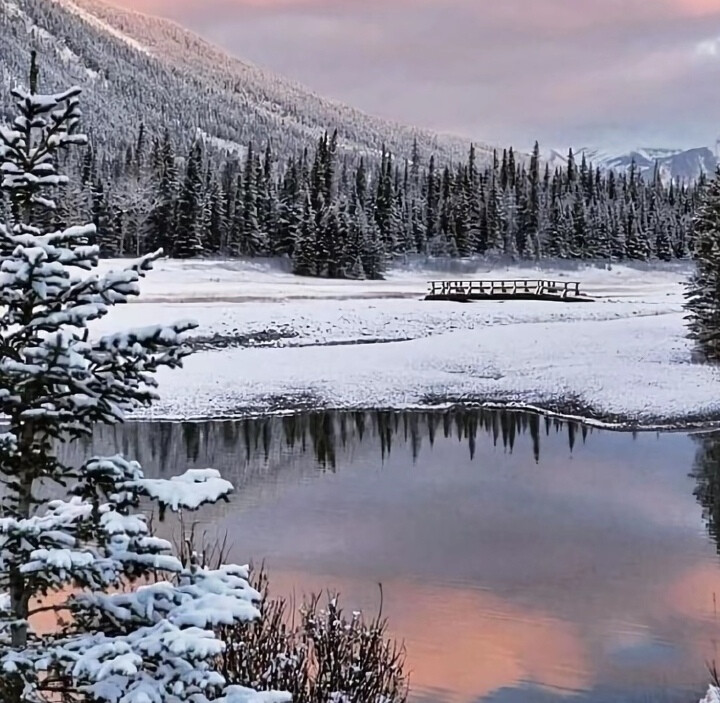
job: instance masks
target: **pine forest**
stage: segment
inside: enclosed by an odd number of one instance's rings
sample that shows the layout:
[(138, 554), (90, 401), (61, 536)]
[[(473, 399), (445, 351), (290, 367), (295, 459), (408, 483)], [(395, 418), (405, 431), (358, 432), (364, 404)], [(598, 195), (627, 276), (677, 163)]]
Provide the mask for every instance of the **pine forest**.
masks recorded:
[(321, 136), (313, 153), (307, 150), (283, 160), (269, 146), (248, 145), (242, 153), (217, 152), (198, 137), (187, 153), (178, 153), (170, 136), (150, 137), (141, 124), (133, 145), (120, 154), (102, 154), (90, 147), (79, 159), (63, 164), (79, 185), (52, 216), (57, 227), (84, 216), (95, 224), (102, 252), (105, 257), (134, 257), (162, 248), (172, 257), (288, 257), (296, 274), (340, 278), (380, 278), (385, 267), (394, 257), (411, 254), (439, 257), (485, 256), (510, 260), (573, 259), (612, 261), (686, 258), (693, 252), (692, 217), (701, 183), (691, 186), (644, 178), (633, 167), (623, 174), (602, 171), (569, 155), (567, 167), (552, 172), (542, 162), (537, 144), (531, 158), (518, 158), (511, 148), (496, 155), (490, 164), (481, 165), (472, 146), (465, 162), (442, 166), (431, 156), (425, 164), (417, 149), (404, 160), (384, 150), (378, 159), (356, 158), (338, 148), (337, 134)]

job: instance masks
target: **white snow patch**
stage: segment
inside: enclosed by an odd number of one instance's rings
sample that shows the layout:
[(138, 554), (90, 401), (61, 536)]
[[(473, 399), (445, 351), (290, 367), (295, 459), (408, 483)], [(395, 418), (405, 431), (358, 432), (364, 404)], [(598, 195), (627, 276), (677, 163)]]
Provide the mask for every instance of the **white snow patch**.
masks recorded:
[(16, 3), (11, 0), (5, 0), (5, 9), (10, 16), (20, 17), (25, 23), (27, 33), (34, 31), (39, 38), (46, 41), (55, 40), (54, 36), (46, 30), (34, 23), (28, 15)]
[(233, 488), (232, 484), (221, 477), (219, 471), (212, 469), (188, 470), (182, 475), (174, 476), (168, 480), (162, 479), (139, 479), (129, 483), (153, 499), (174, 511), (184, 510), (194, 510), (207, 503), (215, 503), (232, 492)]
[[(622, 266), (574, 271), (513, 268), (466, 274), (440, 274), (420, 269), (391, 271), (386, 281), (331, 281), (293, 277), (271, 262), (164, 261), (146, 281), (140, 301), (115, 310), (95, 326), (101, 330), (152, 321), (166, 323), (179, 318), (196, 318), (201, 325), (193, 334), (227, 339), (277, 330), (282, 338), (259, 347), (200, 352), (186, 360), (184, 371), (160, 373), (160, 402), (153, 412), (154, 417), (226, 416), (290, 407), (300, 399), (334, 408), (413, 408), (432, 399), (507, 401), (553, 406), (571, 400), (604, 415), (616, 415), (645, 424), (663, 417), (678, 421), (693, 416), (720, 413), (720, 376), (715, 367), (691, 363), (692, 349), (685, 337), (682, 307), (683, 284), (690, 267), (673, 266), (645, 270)], [(489, 301), (463, 304), (422, 301), (428, 280), (448, 278), (541, 278), (581, 281), (585, 291), (597, 298), (595, 303), (573, 304), (533, 301)]]
[(149, 56), (153, 56), (148, 48), (132, 37), (119, 30), (109, 23), (104, 21), (77, 5), (71, 0), (53, 0), (62, 5), (69, 11), (75, 14), (88, 24), (120, 40), (132, 48)]
[(199, 128), (197, 130), (197, 136), (201, 138), (205, 143), (209, 144), (216, 149), (231, 154), (238, 156), (241, 160), (245, 158), (247, 154), (247, 147), (236, 142), (211, 135)]
[(13, 16), (20, 17), (27, 21), (29, 20), (27, 14), (21, 9), (17, 3), (12, 0), (4, 0), (4, 5), (5, 9), (9, 16)]
[(236, 686), (230, 686), (225, 690), (225, 694), (221, 698), (217, 699), (217, 703), (291, 703), (292, 699), (291, 695), (287, 693), (277, 692), (258, 692), (244, 687)]
[(66, 65), (70, 64), (74, 64), (83, 68), (88, 77), (92, 80), (97, 80), (100, 74), (96, 71), (85, 66), (83, 62), (70, 48), (65, 45), (61, 45), (58, 49), (58, 54), (60, 58)]

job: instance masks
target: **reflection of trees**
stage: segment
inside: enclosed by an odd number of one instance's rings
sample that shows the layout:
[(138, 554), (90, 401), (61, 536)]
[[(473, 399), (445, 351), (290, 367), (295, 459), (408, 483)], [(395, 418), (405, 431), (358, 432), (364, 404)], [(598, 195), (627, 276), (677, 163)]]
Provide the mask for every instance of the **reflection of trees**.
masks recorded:
[(577, 425), (526, 413), (477, 409), (453, 409), (442, 412), (389, 412), (383, 411), (341, 412), (319, 411), (293, 415), (240, 420), (185, 423), (130, 423), (124, 426), (99, 429), (93, 439), (74, 449), (80, 454), (119, 452), (140, 461), (148, 473), (156, 475), (175, 474), (183, 468), (212, 466), (222, 470), (239, 485), (247, 484), (258, 474), (266, 475), (301, 457), (306, 467), (308, 455), (313, 458), (313, 469), (335, 470), (339, 454), (359, 450), (376, 452), (382, 461), (398, 447), (409, 449), (413, 460), (417, 460), (424, 447), (432, 447), (438, 438), (455, 439), (467, 446), (470, 457), (474, 458), (479, 438), (483, 435), (512, 453), (520, 440), (530, 442), (535, 459), (539, 461), (541, 436), (553, 433), (566, 433), (569, 447), (572, 452), (579, 434), (585, 440), (587, 430)]
[[(415, 461), (440, 441), (456, 440), (459, 448), (474, 459), (479, 446), (491, 444), (511, 453), (517, 449), (531, 450), (538, 461), (543, 437), (553, 434), (563, 436), (571, 450), (587, 434), (580, 426), (525, 413), (476, 409), (454, 409), (440, 412), (398, 412), (380, 411), (344, 412), (318, 411), (292, 415), (240, 420), (174, 423), (166, 422), (139, 422), (113, 427), (100, 427), (91, 439), (77, 441), (62, 448), (68, 459), (78, 463), (90, 455), (109, 455), (120, 453), (141, 463), (147, 476), (166, 477), (193, 468), (215, 467), (232, 483), (247, 504), (259, 499), (260, 494), (272, 495), (286, 485), (316, 478), (319, 471), (335, 472), (336, 467), (382, 464), (391, 454), (402, 452), (403, 461)], [(239, 498), (229, 504), (216, 507), (201, 520), (210, 523), (239, 508)]]
[(716, 543), (719, 554), (720, 552), (720, 434), (708, 434), (695, 437), (698, 447), (694, 462), (692, 474), (697, 483), (694, 494), (701, 505), (703, 510), (703, 518), (710, 534)]

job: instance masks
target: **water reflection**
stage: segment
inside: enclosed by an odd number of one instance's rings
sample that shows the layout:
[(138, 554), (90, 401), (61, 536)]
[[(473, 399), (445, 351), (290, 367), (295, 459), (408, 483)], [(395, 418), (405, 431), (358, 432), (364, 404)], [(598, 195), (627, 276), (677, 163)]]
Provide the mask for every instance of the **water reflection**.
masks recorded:
[(706, 522), (709, 533), (714, 539), (720, 555), (720, 435), (712, 434), (694, 436), (698, 447), (693, 468), (692, 475), (697, 481), (695, 495), (703, 509), (703, 517)]
[(169, 423), (133, 423), (119, 427), (100, 427), (93, 439), (83, 441), (74, 448), (79, 454), (112, 450), (137, 458), (143, 465), (164, 475), (175, 472), (182, 462), (198, 463), (216, 456), (219, 450), (229, 452), (244, 465), (269, 461), (274, 451), (297, 451), (304, 454), (310, 450), (318, 466), (333, 470), (337, 468), (337, 451), (369, 441), (377, 443), (380, 461), (387, 459), (397, 443), (410, 447), (412, 460), (416, 462), (424, 445), (434, 446), (436, 438), (455, 439), (466, 444), (471, 460), (475, 457), (478, 435), (489, 437), (494, 445), (512, 452), (520, 436), (529, 439), (536, 463), (540, 458), (541, 437), (553, 434), (565, 436), (569, 450), (573, 450), (579, 438), (584, 444), (591, 429), (579, 424), (522, 412), (458, 409), (445, 412), (397, 412), (369, 411), (343, 413), (319, 411), (287, 416), (278, 416), (233, 421)]
[(416, 701), (471, 703), (478, 700), (531, 701), (570, 698), (602, 703), (656, 697), (685, 703), (701, 693), (707, 678), (705, 662), (715, 657), (718, 631), (714, 594), (720, 592), (720, 579), (715, 541), (720, 520), (720, 452), (717, 437), (692, 438), (681, 435), (630, 435), (588, 431), (578, 426), (514, 412), (455, 411), (444, 413), (314, 413), (257, 420), (187, 424), (138, 424), (101, 431), (88, 446), (74, 448), (78, 453), (120, 450), (140, 460), (151, 474), (168, 475), (185, 468), (215, 466), (239, 487), (230, 505), (215, 506), (200, 517), (210, 529), (227, 530), (235, 545), (234, 559), (267, 559), (275, 592), (287, 594), (327, 588), (343, 591), (345, 603), (369, 609), (378, 605), (377, 582), (384, 583), (385, 607), (396, 635), (407, 640)]

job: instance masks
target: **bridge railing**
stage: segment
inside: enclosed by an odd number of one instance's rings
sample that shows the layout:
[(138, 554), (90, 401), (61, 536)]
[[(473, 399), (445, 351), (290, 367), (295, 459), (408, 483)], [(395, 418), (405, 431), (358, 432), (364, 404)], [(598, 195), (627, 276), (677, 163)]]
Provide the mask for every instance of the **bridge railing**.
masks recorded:
[(580, 282), (531, 279), (516, 279), (512, 280), (455, 280), (431, 281), (428, 285), (430, 296), (494, 296), (533, 295), (539, 296), (548, 295), (563, 297), (581, 297)]

